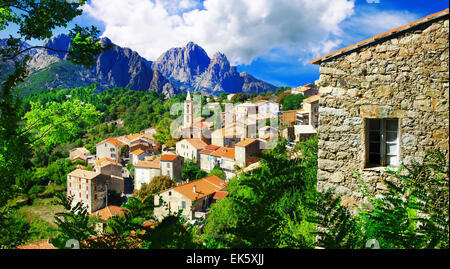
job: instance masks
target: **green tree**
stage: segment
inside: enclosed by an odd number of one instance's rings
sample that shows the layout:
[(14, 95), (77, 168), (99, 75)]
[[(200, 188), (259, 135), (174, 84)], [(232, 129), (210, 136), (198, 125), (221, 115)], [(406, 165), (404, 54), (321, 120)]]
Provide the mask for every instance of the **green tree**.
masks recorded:
[(154, 194), (172, 187), (175, 186), (175, 183), (170, 177), (166, 176), (157, 176), (153, 178), (149, 184), (142, 184), (141, 187), (135, 194), (136, 197), (143, 201), (144, 200), (150, 196), (154, 195)]
[(185, 180), (193, 181), (194, 180), (200, 179), (207, 176), (208, 174), (204, 171), (195, 166), (191, 165), (187, 165), (183, 167), (182, 172), (182, 178)]
[(216, 165), (210, 172), (208, 175), (214, 175), (224, 180), (226, 179), (226, 173), (221, 169), (219, 165)]
[(308, 97), (302, 94), (298, 94), (292, 95), (290, 94), (284, 98), (284, 102), (282, 104), (282, 109), (283, 111), (290, 110), (295, 110), (300, 108), (302, 104), (302, 101)]

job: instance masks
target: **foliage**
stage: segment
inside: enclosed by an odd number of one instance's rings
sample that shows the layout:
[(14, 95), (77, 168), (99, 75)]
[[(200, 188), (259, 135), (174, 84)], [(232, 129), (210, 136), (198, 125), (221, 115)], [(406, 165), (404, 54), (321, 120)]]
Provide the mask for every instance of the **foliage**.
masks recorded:
[[(302, 248), (311, 248), (314, 241), (309, 231), (315, 227), (304, 219), (313, 213), (307, 206), (312, 200), (316, 185), (316, 177), (303, 159), (316, 158), (312, 156), (308, 156), (309, 152), (302, 152), (303, 158), (291, 158), (285, 152), (286, 142), (280, 142), (275, 148), (266, 154), (260, 156), (261, 167), (245, 173), (231, 180), (227, 189), (229, 193), (226, 199), (219, 202), (210, 209), (210, 215), (206, 220), (204, 240), (209, 244), (225, 247), (246, 247), (267, 248), (279, 247)], [(310, 143), (318, 143), (316, 139)]]
[(89, 221), (88, 212), (85, 206), (79, 201), (76, 205), (72, 205), (73, 200), (73, 196), (66, 197), (64, 193), (57, 193), (57, 204), (63, 206), (66, 212), (55, 213), (55, 224), (58, 226), (57, 231), (59, 232), (57, 237), (52, 241), (53, 245), (58, 248), (66, 248), (66, 242), (71, 239), (78, 240), (82, 248), (86, 245), (85, 240), (86, 240), (96, 235), (93, 225)]
[(101, 114), (96, 110), (94, 106), (90, 104), (86, 104), (77, 99), (74, 100), (68, 100), (62, 103), (52, 102), (46, 104), (42, 104), (38, 102), (31, 102), (31, 110), (25, 114), (24, 119), (26, 122), (25, 131), (34, 130), (32, 143), (35, 145), (38, 143), (43, 143), (47, 146), (52, 146), (64, 143), (64, 142), (79, 136), (83, 129), (79, 126), (85, 125), (87, 126), (92, 125), (98, 121)]
[(290, 110), (295, 110), (300, 108), (302, 104), (302, 101), (308, 97), (302, 94), (296, 94), (294, 95), (290, 94), (285, 97), (283, 102), (282, 105), (282, 109), (283, 111)]
[(138, 191), (135, 192), (135, 196), (141, 200), (143, 201), (144, 200), (149, 197), (154, 195), (154, 194), (172, 187), (176, 185), (175, 184), (174, 182), (170, 177), (166, 176), (157, 176), (153, 178), (149, 184), (143, 183)]
[(0, 249), (7, 248), (12, 248), (19, 245), (26, 243), (30, 236), (30, 225), (25, 219), (15, 216), (14, 211), (10, 209), (6, 211), (0, 208), (4, 212), (0, 212)]
[(248, 96), (246, 94), (242, 93), (237, 93), (231, 98), (231, 102), (234, 104), (239, 103), (241, 103), (248, 99)]
[(219, 165), (216, 165), (210, 172), (208, 175), (208, 176), (210, 175), (214, 175), (224, 180), (226, 179), (226, 173), (221, 169)]
[(192, 165), (185, 165), (182, 169), (182, 179), (191, 181), (203, 178), (207, 176), (208, 174), (204, 171), (200, 169), (196, 166)]

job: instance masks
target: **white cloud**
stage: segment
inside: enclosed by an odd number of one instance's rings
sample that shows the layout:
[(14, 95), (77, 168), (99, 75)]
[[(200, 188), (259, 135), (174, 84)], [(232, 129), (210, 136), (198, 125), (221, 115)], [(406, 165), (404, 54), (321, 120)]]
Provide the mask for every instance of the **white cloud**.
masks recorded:
[(349, 29), (353, 29), (357, 30), (362, 34), (371, 36), (379, 34), (409, 23), (418, 19), (420, 16), (416, 14), (405, 11), (388, 10), (384, 11), (380, 11), (376, 9), (372, 9), (368, 10), (363, 10), (356, 16), (343, 23), (342, 26)]
[(192, 0), (93, 0), (83, 8), (86, 13), (105, 24), (105, 30), (103, 35), (108, 37), (116, 44), (131, 48), (150, 60), (154, 60), (166, 50), (173, 47), (185, 46), (187, 42), (193, 41), (203, 47), (209, 55), (213, 55), (216, 51), (224, 52), (233, 64), (248, 64), (254, 59), (268, 52), (274, 48), (284, 48), (294, 54), (306, 53), (317, 56), (339, 45), (340, 41), (338, 36), (342, 34), (340, 23), (353, 14), (354, 4), (353, 0), (257, 0), (207, 0), (203, 2)]

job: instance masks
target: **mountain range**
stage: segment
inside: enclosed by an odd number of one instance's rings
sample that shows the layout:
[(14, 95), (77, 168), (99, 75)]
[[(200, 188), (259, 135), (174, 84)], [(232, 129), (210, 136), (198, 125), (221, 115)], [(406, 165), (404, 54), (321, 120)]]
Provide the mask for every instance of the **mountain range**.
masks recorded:
[[(202, 47), (190, 41), (185, 47), (169, 49), (153, 62), (146, 59), (133, 50), (113, 44), (112, 48), (98, 55), (96, 64), (91, 68), (74, 65), (67, 61), (67, 53), (54, 51), (47, 49), (29, 51), (31, 57), (28, 63), (30, 75), (20, 86), (23, 95), (27, 95), (36, 90), (58, 88), (73, 88), (87, 86), (94, 83), (98, 83), (97, 90), (103, 90), (115, 87), (123, 87), (138, 91), (155, 91), (163, 93), (166, 97), (170, 97), (181, 92), (189, 90), (194, 91), (200, 91), (207, 94), (218, 95), (223, 92), (234, 93), (238, 92), (249, 93), (257, 93), (271, 91), (275, 91), (276, 87), (258, 79), (245, 72), (239, 73), (235, 66), (231, 66), (225, 55), (217, 51), (211, 59)], [(62, 34), (44, 41), (43, 46), (58, 50), (68, 50), (70, 45), (70, 37)], [(7, 64), (2, 67), (2, 75), (11, 64)], [(102, 38), (100, 42), (111, 43), (108, 38)], [(0, 39), (0, 46), (4, 45), (4, 39)]]

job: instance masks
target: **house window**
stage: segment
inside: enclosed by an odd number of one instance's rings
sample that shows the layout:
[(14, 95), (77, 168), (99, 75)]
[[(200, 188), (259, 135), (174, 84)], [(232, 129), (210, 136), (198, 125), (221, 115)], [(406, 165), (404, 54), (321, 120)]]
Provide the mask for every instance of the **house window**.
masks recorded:
[(169, 190), (168, 195), (171, 196), (171, 191), (170, 192)]
[(182, 208), (185, 209), (186, 207), (186, 202), (184, 201), (182, 201)]
[(367, 139), (366, 145), (367, 159), (367, 166), (377, 166), (398, 165), (398, 159), (399, 145), (398, 141), (399, 135), (399, 123), (398, 119), (395, 118), (391, 119), (367, 119), (366, 129)]

